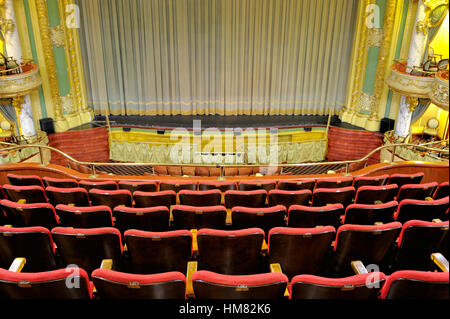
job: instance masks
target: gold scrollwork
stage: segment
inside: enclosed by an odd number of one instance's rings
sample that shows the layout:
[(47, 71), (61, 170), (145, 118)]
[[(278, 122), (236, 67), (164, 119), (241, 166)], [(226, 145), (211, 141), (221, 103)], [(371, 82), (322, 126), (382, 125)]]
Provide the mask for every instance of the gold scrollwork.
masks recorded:
[(418, 98), (409, 96), (407, 97), (406, 98), (406, 102), (408, 105), (409, 111), (412, 113), (417, 106), (418, 104)]
[(65, 25), (61, 24), (54, 28), (50, 28), (52, 44), (55, 46), (60, 47), (61, 47), (65, 45), (64, 32), (64, 26)]
[(48, 14), (47, 5), (45, 0), (36, 0), (36, 6), (38, 13), (38, 20), (40, 31), (41, 38), (44, 54), (45, 59), (45, 63), (47, 67), (51, 94), (54, 106), (56, 120), (62, 119), (61, 102), (59, 92), (59, 88), (56, 69), (56, 64), (53, 51), (52, 42), (50, 35), (50, 31)]

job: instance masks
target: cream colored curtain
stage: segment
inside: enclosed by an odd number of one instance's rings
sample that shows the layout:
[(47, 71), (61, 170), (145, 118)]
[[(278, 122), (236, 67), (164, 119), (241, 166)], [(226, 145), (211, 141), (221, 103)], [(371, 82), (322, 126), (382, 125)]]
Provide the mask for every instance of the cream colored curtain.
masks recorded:
[(81, 17), (80, 34), (89, 99), (89, 103), (97, 114), (104, 114), (106, 110), (115, 115), (206, 115), (210, 114), (229, 115), (284, 115), (327, 114), (330, 107), (338, 111), (344, 104), (357, 4), (357, 0), (103, 0), (78, 0)]

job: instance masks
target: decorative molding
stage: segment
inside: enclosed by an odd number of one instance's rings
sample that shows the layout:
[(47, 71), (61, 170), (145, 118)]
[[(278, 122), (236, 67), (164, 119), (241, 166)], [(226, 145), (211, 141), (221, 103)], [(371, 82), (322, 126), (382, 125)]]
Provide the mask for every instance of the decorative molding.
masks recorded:
[(385, 13), (383, 28), (383, 38), (382, 45), (380, 49), (378, 62), (376, 72), (376, 77), (375, 81), (373, 94), (375, 102), (371, 111), (369, 119), (378, 121), (379, 119), (378, 108), (385, 85), (386, 85), (384, 80), (386, 75), (386, 63), (389, 57), (391, 45), (392, 46), (393, 30), (395, 19), (396, 5), (396, 1), (387, 1), (387, 5)]
[(418, 104), (418, 98), (409, 96), (407, 97), (406, 98), (406, 102), (408, 106), (410, 114), (411, 113), (412, 113), (417, 106)]
[(360, 92), (359, 95), (358, 106), (358, 110), (359, 112), (363, 111), (367, 111), (371, 112), (375, 105), (376, 100), (375, 102), (374, 96), (368, 94), (363, 92)]
[(40, 31), (40, 36), (44, 53), (45, 62), (47, 69), (51, 95), (54, 106), (55, 116), (55, 120), (57, 121), (62, 119), (61, 103), (59, 93), (59, 88), (56, 69), (56, 64), (53, 51), (53, 47), (50, 30), (47, 5), (45, 0), (35, 0), (38, 18), (38, 22)]
[(65, 29), (63, 24), (61, 24), (54, 28), (50, 28), (52, 44), (57, 47), (60, 47), (65, 46), (65, 38), (64, 34), (65, 32), (64, 28)]
[(30, 93), (39, 87), (43, 83), (39, 74), (37, 65), (33, 63), (26, 72), (19, 73), (10, 75), (0, 76), (0, 98), (14, 98), (18, 96), (26, 95)]
[[(78, 29), (74, 28), (66, 27), (64, 35), (65, 36), (66, 52), (66, 59), (69, 66), (69, 75), (70, 85), (72, 93), (74, 105), (78, 108), (80, 113), (89, 112), (90, 110), (87, 103), (84, 92), (84, 80), (83, 69), (81, 63), (81, 53), (78, 42)], [(67, 13), (65, 8), (75, 4), (74, 0), (61, 0), (59, 4), (60, 17), (61, 21), (67, 21)]]
[(381, 47), (381, 46), (383, 42), (383, 33), (384, 35), (383, 29), (379, 28), (371, 28), (370, 30), (369, 28), (368, 41), (367, 43), (368, 47)]
[(68, 94), (68, 95), (60, 97), (62, 110), (64, 116), (65, 115), (74, 113), (74, 104), (72, 94)]
[(436, 105), (441, 108), (447, 111), (449, 110), (449, 88), (448, 75), (448, 71), (439, 71), (436, 75), (433, 83), (431, 87), (430, 96), (431, 101)]

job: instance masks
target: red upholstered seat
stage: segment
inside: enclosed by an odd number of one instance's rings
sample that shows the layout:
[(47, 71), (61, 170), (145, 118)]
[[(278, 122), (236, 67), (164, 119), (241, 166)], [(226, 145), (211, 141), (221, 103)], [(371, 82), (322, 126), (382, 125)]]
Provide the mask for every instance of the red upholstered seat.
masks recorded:
[(222, 196), (222, 192), (216, 188), (211, 190), (202, 191), (180, 190), (179, 194), (180, 205), (197, 206), (213, 206), (220, 205)]
[(42, 181), (41, 177), (40, 177), (36, 175), (19, 175), (10, 173), (6, 175), (8, 179), (10, 184), (16, 186), (37, 186), (44, 187), (43, 181)]
[(399, 222), (404, 223), (409, 220), (418, 220), (431, 221), (434, 219), (438, 219), (445, 220), (445, 214), (448, 209), (449, 203), (449, 196), (436, 200), (424, 200), (406, 199), (400, 202), (398, 209), (394, 215), (394, 219)]
[(225, 207), (220, 205), (208, 206), (200, 206), (178, 205), (174, 205), (172, 208), (173, 221), (171, 225), (178, 229), (200, 229), (205, 228), (224, 229), (226, 224), (226, 216), (227, 212)]
[(77, 180), (68, 178), (64, 179), (47, 177), (43, 177), (43, 181), (44, 181), (46, 187), (51, 186), (59, 188), (77, 188), (78, 186), (78, 182)]
[(197, 231), (198, 252), (199, 256), (198, 270), (208, 270), (224, 274), (236, 275), (251, 274), (260, 272), (260, 263), (262, 242), (264, 238), (264, 230), (257, 228), (253, 228), (231, 231), (208, 229), (204, 228)]
[(291, 227), (308, 228), (315, 227), (320, 225), (324, 226), (329, 225), (337, 228), (341, 225), (340, 218), (344, 213), (344, 206), (341, 204), (331, 204), (331, 205), (312, 207), (308, 206), (294, 205), (289, 208), (288, 213), (287, 226)]
[(69, 205), (69, 204), (77, 206), (90, 206), (88, 191), (84, 188), (80, 187), (72, 188), (60, 188), (48, 186), (45, 191), (50, 203), (55, 206), (59, 204), (64, 204)]
[(385, 273), (377, 272), (371, 272), (373, 273), (361, 274), (343, 278), (329, 278), (311, 275), (298, 275), (293, 278), (289, 287), (291, 299), (376, 299), (378, 294), (386, 279)]
[(89, 197), (91, 201), (91, 205), (94, 206), (104, 205), (109, 206), (112, 210), (117, 206), (123, 206), (132, 207), (133, 200), (132, 193), (128, 190), (123, 189), (119, 190), (111, 190), (91, 189), (89, 192)]
[(146, 274), (144, 275), (120, 272), (106, 269), (96, 269), (92, 274), (92, 279), (96, 288), (97, 292), (96, 296), (101, 299), (138, 299), (142, 300), (147, 299), (186, 299), (186, 278), (184, 274), (180, 272), (168, 272), (156, 274)]
[(424, 200), (428, 197), (432, 197), (436, 190), (438, 186), (438, 182), (430, 182), (432, 183), (420, 184), (406, 184), (401, 187), (396, 198), (398, 202), (402, 201), (404, 199), (413, 199)]
[(176, 200), (177, 194), (172, 190), (166, 190), (168, 191), (150, 192), (145, 192), (137, 191), (133, 193), (134, 207), (139, 208), (163, 206), (169, 207), (176, 204)]
[(276, 188), (277, 182), (274, 180), (251, 181), (245, 181), (247, 180), (243, 181), (240, 181), (238, 185), (239, 186), (239, 190), (244, 191), (248, 191), (262, 189), (266, 190), (268, 192)]
[(308, 189), (313, 192), (315, 186), (316, 180), (314, 179), (302, 179), (300, 180), (279, 180), (277, 188), (280, 190), (299, 190)]
[(337, 177), (335, 178), (321, 178), (317, 179), (316, 184), (316, 189), (323, 188), (341, 188), (345, 187), (352, 186), (353, 182), (353, 177)]
[(303, 190), (273, 190), (269, 191), (268, 195), (269, 201), (269, 206), (284, 205), (288, 210), (291, 205), (303, 205), (307, 206), (310, 205), (312, 197), (312, 191), (305, 189)]
[(96, 181), (83, 180), (79, 181), (79, 187), (85, 188), (88, 192), (92, 189), (111, 190), (117, 190), (118, 188), (117, 183), (113, 181)]
[(405, 270), (395, 272), (388, 276), (384, 285), (381, 290), (380, 295), (380, 299), (445, 299), (449, 299), (449, 272), (435, 272), (417, 271)]
[(3, 189), (7, 196), (11, 201), (17, 202), (20, 200), (24, 200), (28, 203), (47, 203), (48, 201), (43, 187), (39, 186), (15, 186), (7, 184), (3, 185)]
[(237, 190), (238, 187), (236, 182), (234, 181), (199, 181), (199, 185), (198, 186), (200, 191), (215, 189), (218, 189), (222, 191), (222, 192), (226, 192), (228, 190)]
[(433, 196), (434, 200), (439, 199), (449, 196), (449, 182), (447, 181), (448, 182), (443, 182), (440, 184), (439, 185), (435, 192)]
[(345, 207), (349, 205), (352, 201), (355, 193), (355, 188), (351, 186), (340, 188), (316, 188), (313, 193), (313, 197), (312, 206), (318, 207), (319, 206), (324, 206), (328, 204), (332, 204), (341, 203)]
[(118, 206), (114, 208), (113, 214), (116, 219), (115, 225), (123, 234), (126, 230), (133, 229), (152, 231), (165, 231), (169, 230), (169, 224), (170, 214), (169, 209), (165, 206), (161, 206), (141, 208), (133, 208), (121, 206)]
[(114, 226), (114, 223), (112, 213), (110, 207), (104, 205), (102, 206), (80, 207), (60, 204), (56, 206), (56, 212), (61, 220), (61, 226), (67, 227), (82, 228), (87, 228), (110, 227)]
[(158, 188), (157, 182), (153, 181), (119, 181), (118, 184), (119, 189), (124, 189), (129, 190), (132, 194), (136, 191), (150, 192), (154, 192), (157, 191), (157, 186)]
[(359, 187), (364, 186), (384, 186), (389, 178), (389, 174), (383, 174), (385, 175), (373, 176), (356, 176), (354, 179), (353, 185), (352, 185), (357, 191)]
[(122, 253), (123, 249), (121, 239), (121, 234), (116, 228), (108, 227), (88, 229), (82, 228), (69, 228), (57, 227), (52, 230), (52, 236), (57, 246), (62, 258), (64, 265), (74, 264), (79, 266), (84, 269), (89, 273), (101, 266), (102, 259), (113, 259), (112, 270), (120, 270), (122, 266)]
[(388, 184), (390, 185), (374, 186), (363, 186), (359, 187), (356, 193), (355, 203), (362, 204), (367, 204), (386, 203), (395, 200), (396, 196), (398, 192), (398, 186), (395, 184)]
[(268, 234), (270, 229), (274, 227), (279, 227), (284, 226), (284, 219), (286, 215), (287, 211), (285, 206), (281, 205), (277, 205), (272, 207), (260, 208), (243, 207), (237, 206), (233, 207), (231, 212), (232, 226), (235, 229), (243, 229), (255, 227), (260, 228), (264, 230), (266, 237), (266, 241), (268, 238)]
[[(0, 269), (0, 295), (4, 295), (9, 299), (93, 299), (93, 288), (89, 281), (87, 273), (82, 269), (75, 267), (67, 268), (49, 271), (28, 273), (29, 272), (12, 272), (4, 269)], [(71, 285), (66, 284), (70, 281)]]
[(343, 224), (353, 224), (368, 225), (372, 225), (377, 222), (385, 223), (389, 223), (394, 221), (394, 214), (398, 206), (398, 201), (390, 201), (390, 202), (379, 204), (351, 204), (347, 206), (344, 218), (342, 221)]
[(424, 176), (424, 172), (417, 172), (419, 173), (411, 174), (394, 174), (390, 175), (390, 177), (387, 182), (387, 184), (397, 184), (399, 188), (404, 185), (407, 184), (420, 184)]
[(435, 268), (433, 263), (430, 257), (432, 253), (440, 252), (448, 258), (449, 238), (449, 222), (432, 222), (416, 220), (412, 220), (403, 224), (402, 230), (397, 242), (398, 249), (393, 264), (393, 268), (397, 270), (417, 270), (430, 271)]
[(162, 191), (171, 190), (177, 192), (178, 192), (183, 189), (190, 190), (197, 190), (197, 182), (187, 181), (181, 181), (183, 180), (177, 181), (169, 181), (163, 180), (165, 181), (160, 181), (160, 186), (159, 190)]
[(280, 273), (266, 273), (246, 275), (227, 275), (203, 270), (195, 273), (192, 277), (195, 297), (198, 299), (274, 299), (283, 298), (284, 293), (287, 286), (288, 280), (284, 274)]
[(336, 231), (334, 227), (330, 226), (310, 228), (299, 228), (277, 227), (273, 228), (269, 231), (268, 250), (270, 264), (275, 263), (280, 263), (283, 272), (290, 278), (298, 274), (314, 274), (318, 273), (326, 256), (330, 252), (332, 242), (335, 238)]
[[(137, 273), (146, 274), (173, 271), (177, 271), (185, 273), (187, 269), (187, 263), (191, 257), (193, 252), (192, 241), (192, 235), (190, 231), (186, 230), (181, 230), (162, 232), (153, 232), (134, 230), (129, 230), (125, 232), (124, 237), (127, 243), (128, 251), (133, 272)], [(150, 253), (143, 253), (145, 251)]]
[(14, 259), (19, 257), (26, 258), (26, 263), (23, 269), (26, 272), (33, 272), (51, 270), (56, 269), (57, 265), (55, 257), (55, 248), (51, 234), (47, 228), (41, 227), (4, 227), (0, 226), (0, 268), (9, 268)]
[(344, 275), (350, 275), (354, 272), (351, 267), (351, 261), (358, 260), (362, 261), (364, 265), (375, 264), (382, 270), (386, 267), (386, 256), (391, 252), (393, 245), (401, 230), (402, 225), (396, 221), (388, 224), (378, 225), (351, 225), (347, 224), (342, 226), (338, 229), (334, 246), (334, 256), (333, 269), (334, 273)]
[(54, 227), (59, 223), (59, 219), (57, 215), (54, 208), (51, 204), (45, 203), (39, 203), (23, 204), (15, 202), (6, 199), (2, 199), (0, 203), (10, 223), (15, 226), (20, 227), (40, 226), (45, 227), (50, 229)]
[(247, 191), (243, 191), (235, 190), (237, 191), (229, 190), (231, 191), (226, 191), (224, 196), (225, 200), (225, 205), (227, 208), (231, 208), (235, 206), (254, 207), (260, 208), (261, 207), (265, 207), (266, 205), (267, 194), (266, 190), (260, 189), (259, 190)]

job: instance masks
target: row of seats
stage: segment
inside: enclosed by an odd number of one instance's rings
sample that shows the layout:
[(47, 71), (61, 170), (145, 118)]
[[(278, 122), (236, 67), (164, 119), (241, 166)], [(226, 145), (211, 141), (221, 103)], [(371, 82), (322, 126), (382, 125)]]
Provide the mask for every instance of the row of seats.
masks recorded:
[[(134, 275), (106, 269), (95, 269), (91, 276), (92, 282), (85, 270), (76, 267), (40, 273), (21, 273), (0, 269), (0, 298), (29, 299), (162, 299), (186, 299), (188, 285), (192, 285), (192, 297), (199, 299), (278, 299), (286, 296), (287, 287), (289, 299), (449, 299), (449, 275), (444, 272), (399, 271), (387, 276), (379, 272), (358, 275), (337, 279), (333, 279), (309, 275), (298, 275), (289, 282), (286, 276), (281, 273), (270, 273), (241, 276), (223, 275), (208, 271), (198, 271), (193, 274), (190, 284), (182, 272), (171, 272), (147, 275)], [(67, 281), (76, 281), (78, 285), (67, 286)]]
[(8, 224), (18, 227), (43, 226), (49, 229), (58, 226), (81, 228), (110, 227), (117, 227), (122, 233), (129, 229), (136, 229), (154, 231), (164, 231), (172, 229), (200, 229), (204, 228), (227, 229), (239, 229), (255, 227), (261, 228), (267, 233), (271, 228), (282, 226), (304, 228), (329, 225), (337, 228), (344, 224), (372, 225), (376, 223), (387, 223), (395, 221), (404, 222), (415, 219), (420, 220), (431, 221), (435, 219), (448, 220), (449, 216), (449, 196), (436, 200), (417, 200), (405, 199), (400, 202), (394, 201), (378, 204), (351, 204), (345, 207), (341, 203), (316, 207), (297, 205), (292, 205), (287, 208), (283, 204), (264, 208), (256, 208), (240, 206), (235, 206), (228, 210), (224, 205), (204, 206), (176, 205), (147, 207), (143, 208), (120, 206), (111, 207), (104, 205), (90, 206), (86, 207), (61, 204), (54, 206), (48, 203), (33, 203), (29, 204), (11, 201), (6, 199), (0, 200), (0, 225)]
[[(282, 297), (289, 281), (289, 298), (366, 298), (387, 297), (378, 290), (387, 278), (384, 274), (389, 270), (386, 259), (394, 260), (392, 276), (396, 278), (401, 272), (397, 269), (407, 269), (417, 275), (413, 294), (408, 289), (398, 288), (397, 297), (421, 297), (417, 294), (428, 286), (428, 298), (448, 296), (448, 272), (443, 275), (431, 272), (430, 254), (443, 253), (448, 257), (448, 222), (435, 222), (411, 221), (403, 225), (399, 223), (369, 226), (345, 225), (336, 231), (331, 226), (308, 229), (276, 228), (270, 231), (266, 254), (272, 272), (278, 265), (280, 274), (267, 274), (269, 267), (261, 268), (262, 248), (264, 244), (264, 231), (256, 228), (237, 231), (224, 231), (207, 229), (191, 232), (186, 230), (167, 232), (145, 232), (131, 229), (125, 233), (126, 246), (122, 245), (120, 234), (112, 228), (84, 229), (55, 228), (51, 232), (42, 227), (28, 228), (0, 227), (0, 245), (3, 268), (12, 262), (11, 269), (19, 256), (26, 261), (23, 273), (19, 274), (0, 269), (0, 297), (13, 298), (55, 298), (56, 290), (42, 296), (35, 295), (48, 285), (67, 290), (56, 283), (74, 272), (82, 276), (86, 284), (85, 288), (91, 287), (88, 280), (93, 280), (100, 298), (158, 298), (185, 298), (187, 289), (184, 271), (190, 272), (195, 297), (200, 299), (209, 298), (278, 298)], [(364, 275), (350, 276), (355, 269), (356, 259), (370, 266), (377, 265), (376, 273)], [(80, 290), (62, 291), (58, 298), (79, 298)], [(281, 284), (276, 294), (267, 292), (264, 286), (272, 286), (277, 282)], [(176, 297), (172, 294), (174, 287), (166, 287), (167, 281), (180, 286)], [(440, 285), (430, 290), (429, 282), (421, 284), (416, 281), (430, 281)], [(124, 265), (124, 255), (129, 257), (131, 265), (129, 269)], [(97, 268), (109, 259), (109, 270)], [(72, 271), (60, 268), (68, 265), (80, 267)], [(331, 270), (331, 274), (321, 271), (324, 265)], [(412, 283), (402, 282), (410, 288), (414, 287)], [(395, 244), (395, 253), (388, 255)], [(92, 298), (92, 290), (86, 297)], [(296, 288), (296, 283), (303, 284)]]
[[(313, 179), (277, 180), (265, 180), (217, 181), (196, 181), (188, 180), (172, 181), (166, 180), (154, 181), (150, 180), (142, 181), (100, 181), (84, 180), (78, 181), (74, 179), (64, 179), (45, 177), (42, 178), (35, 175), (24, 175), (8, 174), (7, 176), (10, 184), (16, 186), (40, 186), (44, 188), (50, 186), (61, 188), (71, 188), (80, 187), (84, 188), (88, 191), (93, 188), (108, 190), (127, 189), (133, 192), (138, 191), (149, 192), (171, 190), (178, 192), (183, 189), (205, 191), (203, 190), (219, 189), (223, 192), (230, 190), (239, 190), (246, 191), (260, 189), (264, 189), (268, 191), (275, 189), (286, 190), (299, 190), (308, 189), (312, 191), (318, 188), (339, 188), (353, 186), (356, 190), (363, 186), (381, 186), (391, 184), (396, 184), (399, 188), (406, 184), (420, 184), (424, 175), (423, 171), (415, 174), (387, 174), (376, 176), (355, 176)], [(448, 195), (448, 182), (442, 184), (442, 193)]]
[(2, 268), (8, 267), (16, 257), (27, 258), (26, 271), (32, 272), (50, 270), (74, 264), (90, 272), (97, 268), (103, 259), (111, 259), (113, 263), (112, 270), (123, 270), (143, 274), (185, 270), (188, 260), (198, 260), (200, 269), (212, 271), (223, 274), (244, 275), (264, 272), (268, 270), (268, 264), (279, 263), (289, 279), (298, 274), (321, 274), (334, 277), (353, 273), (350, 263), (354, 260), (362, 260), (366, 265), (373, 264), (386, 273), (396, 270), (430, 270), (430, 254), (437, 252), (448, 258), (448, 230), (449, 222), (429, 222), (413, 220), (403, 224), (396, 222), (379, 225), (344, 225), (336, 230), (332, 225), (312, 228), (296, 228), (276, 227), (269, 230), (267, 245), (265, 239), (265, 231), (259, 228), (250, 228), (230, 231), (204, 228), (199, 230), (179, 230), (163, 232), (152, 232), (137, 230), (127, 230), (122, 237), (117, 229), (109, 227), (88, 229), (56, 227), (51, 230), (41, 227), (18, 228), (14, 227), (0, 227), (0, 259)]
[(63, 204), (85, 207), (90, 206), (106, 205), (113, 209), (118, 206), (134, 207), (139, 208), (162, 206), (169, 207), (178, 203), (182, 205), (195, 206), (214, 206), (223, 204), (228, 208), (239, 206), (258, 208), (269, 206), (283, 205), (288, 208), (293, 205), (297, 205), (317, 207), (333, 204), (340, 203), (345, 207), (353, 203), (358, 204), (377, 204), (386, 203), (394, 200), (400, 202), (406, 199), (423, 200), (439, 200), (437, 194), (437, 182), (423, 184), (410, 184), (404, 185), (398, 190), (396, 183), (383, 186), (362, 186), (356, 192), (353, 186), (341, 188), (324, 188), (316, 189), (312, 192), (308, 190), (287, 191), (283, 190), (256, 190), (249, 191), (229, 190), (223, 194), (218, 189), (202, 191), (181, 190), (178, 194), (171, 190), (150, 192), (136, 191), (132, 193), (128, 190), (110, 190), (92, 189), (88, 192), (85, 188), (58, 188), (50, 186), (45, 189), (39, 186), (15, 186), (7, 184), (2, 187), (4, 197), (14, 202), (29, 203), (50, 203), (54, 205)]

